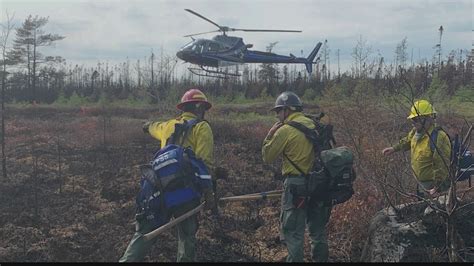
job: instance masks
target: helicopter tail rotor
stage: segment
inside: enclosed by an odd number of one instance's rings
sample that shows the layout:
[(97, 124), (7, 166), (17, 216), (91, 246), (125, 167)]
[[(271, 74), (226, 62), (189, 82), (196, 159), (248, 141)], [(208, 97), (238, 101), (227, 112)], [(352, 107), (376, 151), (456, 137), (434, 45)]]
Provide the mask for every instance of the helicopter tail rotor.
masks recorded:
[(314, 64), (313, 60), (314, 60), (322, 44), (321, 42), (318, 42), (314, 49), (313, 50), (309, 55), (307, 58), (307, 62), (305, 63), (306, 69), (309, 72), (307, 73), (312, 73), (312, 65)]

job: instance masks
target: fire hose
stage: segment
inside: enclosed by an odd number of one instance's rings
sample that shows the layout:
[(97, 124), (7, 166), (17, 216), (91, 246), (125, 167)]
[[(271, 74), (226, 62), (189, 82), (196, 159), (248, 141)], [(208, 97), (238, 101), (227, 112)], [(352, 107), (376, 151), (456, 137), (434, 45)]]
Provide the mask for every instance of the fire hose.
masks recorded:
[[(146, 242), (154, 238), (163, 232), (167, 230), (176, 225), (187, 218), (197, 213), (203, 209), (205, 205), (205, 201), (199, 205), (199, 206), (178, 217), (173, 219), (164, 225), (159, 227), (156, 229), (148, 233), (143, 236)], [(263, 199), (263, 200), (273, 198), (281, 197), (283, 190), (274, 190), (272, 191), (255, 193), (243, 195), (235, 196), (220, 198), (218, 202), (228, 202), (245, 201)]]

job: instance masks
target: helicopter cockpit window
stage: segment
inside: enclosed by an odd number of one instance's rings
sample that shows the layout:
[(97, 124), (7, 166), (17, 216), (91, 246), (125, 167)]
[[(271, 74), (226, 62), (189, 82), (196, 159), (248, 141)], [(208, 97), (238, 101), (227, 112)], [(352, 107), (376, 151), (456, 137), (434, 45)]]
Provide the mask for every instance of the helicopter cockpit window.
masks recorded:
[(217, 43), (210, 42), (208, 45), (207, 50), (209, 52), (216, 52), (220, 50), (221, 50), (222, 47)]
[(198, 53), (202, 53), (203, 46), (202, 43), (196, 43), (198, 44), (194, 44), (191, 49), (195, 52)]
[(189, 42), (182, 47), (181, 50), (187, 50), (191, 49), (192, 44), (193, 46), (194, 41), (191, 41)]

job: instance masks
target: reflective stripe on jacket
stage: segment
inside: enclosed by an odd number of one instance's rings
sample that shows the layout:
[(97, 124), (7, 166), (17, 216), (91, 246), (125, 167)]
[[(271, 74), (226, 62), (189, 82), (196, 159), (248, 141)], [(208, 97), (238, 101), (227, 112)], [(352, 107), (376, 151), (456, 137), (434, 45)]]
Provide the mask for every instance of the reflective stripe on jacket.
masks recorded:
[[(184, 140), (183, 147), (191, 147), (198, 158), (202, 159), (211, 172), (213, 168), (213, 149), (214, 145), (213, 138), (213, 134), (210, 126), (205, 120), (197, 124), (193, 127), (191, 132), (188, 133), (188, 137)], [(175, 130), (175, 124), (180, 123), (184, 123), (184, 120), (196, 119), (197, 116), (189, 112), (185, 112), (178, 117), (164, 122), (154, 122), (149, 125), (149, 134), (161, 142), (161, 149), (166, 145), (166, 141)]]
[[(273, 161), (281, 154), (286, 154), (306, 175), (311, 168), (314, 161), (314, 153), (312, 143), (305, 137), (304, 133), (293, 127), (288, 125), (283, 125), (277, 130), (271, 138), (264, 140), (262, 148), (263, 161), (268, 163)], [(302, 112), (296, 112), (289, 115), (284, 122), (293, 121), (300, 123), (307, 127), (312, 129), (315, 128), (314, 122), (309, 118), (307, 118)], [(302, 175), (288, 160), (284, 155), (283, 157), (282, 174), (285, 175)]]
[[(412, 129), (406, 137), (402, 138), (398, 144), (393, 147), (396, 152), (401, 150), (406, 151), (411, 150), (411, 166), (415, 175), (419, 181), (423, 182), (428, 181), (435, 181), (438, 183), (447, 179), (449, 170), (451, 147), (450, 140), (443, 130), (439, 130), (436, 145), (439, 151), (432, 151), (430, 147), (430, 142), (429, 137), (436, 125), (432, 125), (422, 137), (418, 140), (416, 140), (415, 135), (416, 130)], [(447, 165), (443, 162), (443, 158), (446, 163)]]

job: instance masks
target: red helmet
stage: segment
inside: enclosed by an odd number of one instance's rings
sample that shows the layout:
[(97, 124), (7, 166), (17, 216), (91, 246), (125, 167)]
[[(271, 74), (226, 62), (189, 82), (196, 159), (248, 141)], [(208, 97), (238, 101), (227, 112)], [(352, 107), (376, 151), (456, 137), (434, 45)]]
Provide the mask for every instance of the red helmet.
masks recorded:
[(177, 106), (178, 109), (183, 110), (183, 106), (187, 104), (188, 103), (203, 103), (205, 106), (205, 110), (211, 109), (212, 105), (207, 100), (207, 98), (203, 92), (198, 89), (194, 88), (193, 88), (184, 93), (184, 94), (181, 99), (181, 101)]

